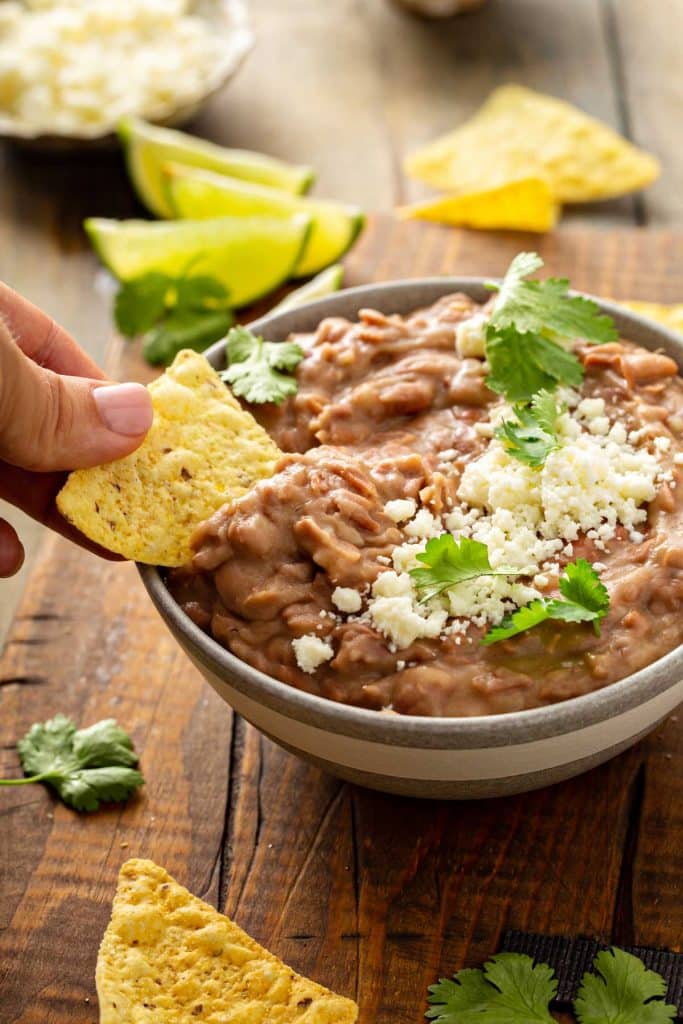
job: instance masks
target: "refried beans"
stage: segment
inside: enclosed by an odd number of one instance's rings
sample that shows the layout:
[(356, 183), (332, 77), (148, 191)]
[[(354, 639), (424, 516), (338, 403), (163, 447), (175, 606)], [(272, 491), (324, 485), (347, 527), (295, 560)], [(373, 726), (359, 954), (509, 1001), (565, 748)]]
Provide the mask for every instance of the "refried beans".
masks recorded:
[[(313, 334), (295, 337), (307, 353), (297, 369), (298, 393), (283, 404), (249, 408), (285, 453), (274, 475), (215, 513), (193, 536), (193, 564), (168, 574), (168, 587), (187, 614), (222, 645), (250, 665), (295, 687), (339, 702), (380, 710), (427, 716), (466, 716), (496, 714), (551, 704), (601, 688), (651, 663), (683, 641), (683, 486), (683, 383), (672, 360), (624, 341), (574, 348), (586, 371), (579, 397), (604, 400), (605, 417), (622, 422), (637, 442), (657, 451), (665, 472), (638, 533), (619, 526), (607, 543), (583, 533), (571, 544), (572, 556), (597, 564), (610, 596), (610, 609), (597, 636), (590, 623), (550, 622), (490, 647), (479, 644), (487, 628), (470, 623), (467, 631), (420, 638), (403, 648), (389, 641), (362, 612), (342, 615), (332, 596), (338, 587), (358, 592), (364, 605), (376, 579), (391, 566), (392, 552), (407, 540), (402, 527), (385, 511), (386, 502), (409, 498), (439, 517), (458, 503), (457, 492), (464, 469), (485, 451), (491, 438), (490, 414), (502, 400), (486, 387), (484, 360), (456, 354), (456, 326), (481, 308), (459, 293), (405, 317), (361, 309), (357, 324), (337, 317), (324, 320)], [(292, 641), (312, 634), (328, 644), (335, 653), (311, 672), (300, 669)], [(560, 552), (556, 572), (535, 580), (543, 595), (556, 596), (558, 573), (570, 558)]]

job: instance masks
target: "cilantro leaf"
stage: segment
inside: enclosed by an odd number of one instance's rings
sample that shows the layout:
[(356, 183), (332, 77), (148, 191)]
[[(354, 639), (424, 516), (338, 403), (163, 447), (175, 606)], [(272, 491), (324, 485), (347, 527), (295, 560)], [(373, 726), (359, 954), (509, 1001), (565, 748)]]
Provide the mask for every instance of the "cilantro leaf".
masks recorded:
[(560, 383), (575, 387), (579, 387), (583, 379), (583, 368), (577, 357), (538, 333), (520, 333), (514, 327), (494, 328), (488, 323), (486, 330), (486, 355), (490, 370), (486, 382), (489, 388), (503, 395), (511, 402), (529, 402), (535, 393), (542, 390), (553, 391)]
[(544, 370), (542, 364), (535, 360), (534, 334), (530, 336), (520, 335), (512, 328), (494, 331), (487, 324), (486, 333), (486, 356), (489, 366), (486, 384), (492, 390), (505, 396), (511, 402), (528, 402), (535, 393), (541, 390), (553, 390), (556, 386), (556, 378)]
[(598, 619), (604, 617), (609, 609), (609, 596), (608, 591), (591, 565), (584, 559), (578, 559), (574, 562), (566, 565), (563, 576), (559, 579), (559, 591), (567, 601), (584, 608), (591, 613)]
[(421, 593), (419, 602), (424, 603), (455, 584), (485, 575), (516, 575), (520, 573), (513, 568), (505, 567), (494, 569), (490, 565), (487, 546), (478, 541), (463, 537), (458, 541), (449, 533), (443, 533), (438, 537), (430, 539), (427, 543), (424, 551), (417, 554), (416, 559), (428, 567), (409, 570), (417, 588)]
[(223, 380), (231, 385), (234, 394), (243, 397), (247, 402), (257, 404), (272, 402), (279, 405), (288, 397), (297, 392), (297, 378), (281, 371), (290, 371), (295, 369), (304, 356), (304, 350), (294, 342), (271, 343), (256, 335), (244, 327), (233, 327), (226, 338), (226, 353), (229, 365), (220, 375)]
[(557, 420), (561, 412), (552, 394), (544, 389), (534, 395), (529, 406), (520, 406), (515, 409), (516, 420), (506, 420), (495, 430), (495, 436), (502, 442), (508, 453), (520, 461), (534, 468), (542, 466), (550, 452), (558, 448), (560, 443), (556, 432)]
[(122, 282), (116, 295), (114, 305), (114, 317), (116, 325), (121, 334), (130, 338), (146, 332), (165, 314), (167, 306), (167, 298), (174, 280), (164, 273), (150, 272), (131, 280)]
[(659, 974), (646, 968), (642, 961), (633, 955), (614, 947), (609, 951), (600, 952), (596, 957), (593, 966), (597, 973), (585, 972), (574, 1006), (579, 1024), (667, 1024), (676, 1018), (677, 1008), (662, 1001), (666, 994), (666, 982)]
[(535, 253), (520, 253), (512, 262), (501, 284), (489, 282), (488, 287), (499, 291), (486, 328), (486, 354), (490, 369), (487, 383), (491, 389), (505, 395), (512, 402), (527, 402), (540, 389), (553, 390), (559, 383), (578, 388), (583, 378), (583, 368), (578, 358), (555, 341), (556, 337), (600, 343), (615, 340), (617, 333), (613, 321), (607, 316), (600, 314), (597, 304), (586, 298), (568, 295), (568, 280), (551, 278), (543, 281), (525, 279), (544, 264)]
[(189, 275), (189, 270), (195, 259), (179, 277), (151, 271), (120, 285), (114, 304), (114, 315), (117, 328), (127, 338), (143, 335), (143, 355), (151, 365), (161, 364), (168, 365), (182, 348), (191, 348), (199, 352), (225, 335), (234, 319), (228, 307), (229, 292), (219, 280), (209, 275)]
[(538, 599), (506, 616), (499, 625), (492, 628), (483, 638), (481, 644), (488, 645), (511, 638), (548, 620), (557, 620), (573, 622), (592, 622), (596, 633), (600, 633), (600, 623), (609, 610), (609, 596), (595, 569), (585, 559), (580, 559), (568, 564), (559, 582), (559, 587), (562, 599)]
[(581, 296), (570, 296), (568, 292), (569, 284), (568, 279), (550, 278), (543, 281), (525, 279), (532, 273), (543, 266), (543, 260), (534, 253), (520, 253), (513, 260), (501, 284), (489, 283), (489, 287), (499, 291), (490, 322), (495, 327), (514, 327), (519, 333), (551, 331), (563, 337), (579, 338), (596, 343), (602, 343), (617, 340), (617, 333), (614, 323), (610, 317), (600, 313), (596, 302)]
[(172, 312), (163, 320), (146, 333), (143, 339), (142, 354), (150, 365), (169, 365), (177, 353), (183, 349), (191, 349), (201, 352), (226, 335), (234, 319), (229, 310), (199, 311), (178, 308)]
[(113, 719), (103, 720), (86, 729), (78, 730), (72, 720), (63, 715), (57, 715), (44, 723), (35, 723), (17, 745), (23, 769), (27, 777), (19, 779), (0, 779), (0, 785), (20, 785), (42, 781), (48, 782), (66, 804), (78, 810), (95, 811), (102, 801), (123, 801), (145, 781), (136, 767), (138, 761), (129, 736)]
[(441, 979), (439, 983), (430, 987), (429, 1002), (431, 1006), (424, 1016), (440, 1024), (555, 1024), (548, 1008), (558, 989), (552, 969), (544, 964), (534, 965), (531, 958), (521, 954), (503, 953), (493, 957), (481, 970), (461, 970), (452, 979)]
[(228, 292), (224, 285), (217, 279), (208, 275), (194, 275), (178, 278), (175, 283), (175, 304), (178, 310), (197, 310), (222, 309), (227, 308)]
[(507, 639), (533, 628), (546, 621), (550, 618), (547, 603), (542, 599), (537, 599), (505, 616), (499, 625), (491, 628), (481, 641), (482, 644), (487, 646)]

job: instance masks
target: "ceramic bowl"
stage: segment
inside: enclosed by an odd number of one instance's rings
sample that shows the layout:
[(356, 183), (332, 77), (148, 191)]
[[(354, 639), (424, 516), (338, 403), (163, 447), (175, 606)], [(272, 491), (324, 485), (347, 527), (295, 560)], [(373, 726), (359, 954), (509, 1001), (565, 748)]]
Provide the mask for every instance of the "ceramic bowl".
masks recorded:
[[(197, 0), (195, 13), (210, 22), (215, 33), (225, 39), (225, 45), (221, 60), (214, 65), (205, 91), (180, 106), (165, 105), (154, 110), (130, 111), (153, 123), (169, 127), (179, 127), (190, 121), (201, 109), (234, 75), (253, 46), (253, 36), (250, 26), (245, 0)], [(58, 153), (84, 149), (109, 149), (117, 146), (116, 124), (85, 126), (79, 131), (71, 133), (50, 132), (0, 111), (0, 137), (5, 138), (24, 148)]]
[[(473, 798), (497, 796), (534, 789), (578, 774), (618, 754), (647, 733), (683, 701), (683, 645), (637, 673), (593, 693), (545, 707), (495, 716), (460, 718), (398, 716), (342, 705), (298, 690), (260, 672), (235, 657), (197, 627), (172, 599), (157, 568), (141, 566), (139, 570), (152, 600), (180, 645), (222, 698), (272, 740), (330, 773), (375, 789), (427, 798)], [(479, 278), (434, 278), (352, 288), (293, 310), (270, 313), (251, 326), (272, 341), (284, 340), (291, 331), (310, 331), (327, 315), (354, 317), (360, 307), (372, 307), (387, 313), (404, 313), (429, 304), (448, 292), (464, 291), (480, 302), (488, 295)], [(665, 350), (683, 366), (683, 343), (672, 331), (602, 300), (598, 305), (613, 317), (622, 335), (645, 347)], [(206, 352), (216, 367), (224, 365), (220, 341)]]

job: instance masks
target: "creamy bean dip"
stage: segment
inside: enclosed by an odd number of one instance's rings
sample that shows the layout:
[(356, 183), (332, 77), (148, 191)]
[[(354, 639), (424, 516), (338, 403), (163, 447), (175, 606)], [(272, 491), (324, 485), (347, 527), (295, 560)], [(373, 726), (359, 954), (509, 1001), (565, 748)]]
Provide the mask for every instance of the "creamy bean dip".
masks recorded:
[[(252, 407), (252, 411), (285, 453), (274, 474), (199, 526), (193, 538), (193, 564), (168, 575), (168, 586), (189, 617), (243, 661), (293, 686), (349, 705), (426, 716), (470, 716), (502, 713), (546, 705), (601, 688), (650, 663), (683, 642), (683, 382), (672, 359), (622, 340), (601, 345), (573, 345), (586, 373), (580, 389), (561, 388), (560, 443), (539, 469), (513, 459), (495, 434), (511, 407), (488, 387), (481, 331), (482, 307), (458, 293), (405, 317), (361, 309), (357, 322), (326, 318), (314, 333), (295, 337), (306, 353), (297, 370), (298, 393), (280, 406)], [(564, 565), (578, 558), (591, 563), (609, 592), (609, 609), (598, 635), (590, 622), (549, 621), (502, 642), (482, 646), (482, 637), (509, 613), (535, 599), (556, 597)], [(483, 577), (456, 585), (428, 602), (420, 602), (410, 572), (428, 540), (446, 532), (486, 543), (492, 565), (513, 565), (517, 575)]]

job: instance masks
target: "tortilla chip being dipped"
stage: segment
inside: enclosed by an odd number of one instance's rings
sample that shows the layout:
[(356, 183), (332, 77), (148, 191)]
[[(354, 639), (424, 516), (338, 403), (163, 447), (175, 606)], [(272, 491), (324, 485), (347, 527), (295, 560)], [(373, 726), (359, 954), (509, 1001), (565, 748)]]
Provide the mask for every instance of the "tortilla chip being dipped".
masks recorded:
[(187, 891), (151, 860), (128, 860), (121, 868), (111, 919), (103, 938), (97, 959), (96, 980), (100, 1009), (100, 1024), (186, 1024), (204, 1021), (214, 1024), (354, 1024), (359, 1010), (355, 1003), (299, 975), (258, 944), (229, 919)]
[(408, 174), (434, 187), (455, 192), (470, 192), (531, 176), (545, 177), (556, 202), (580, 202), (614, 197), (645, 187), (658, 177), (659, 165), (656, 159), (633, 145), (611, 129), (565, 101), (516, 85), (507, 85), (494, 90), (479, 111), (459, 128), (408, 156), (404, 166)]
[(111, 551), (140, 562), (170, 567), (185, 564), (191, 559), (190, 538), (197, 525), (225, 503), (245, 493), (254, 482), (271, 475), (281, 452), (269, 436), (227, 389), (206, 359), (196, 352), (187, 350), (180, 352), (166, 372), (149, 386), (155, 415), (152, 426), (142, 445), (131, 455), (102, 466), (72, 472), (57, 497), (57, 506), (62, 515), (86, 536)]
[(418, 218), (456, 226), (488, 230), (517, 230), (543, 232), (551, 230), (556, 222), (559, 210), (547, 181), (538, 177), (526, 177), (489, 188), (482, 188), (469, 192), (429, 199), (399, 208), (398, 213), (402, 218)]

